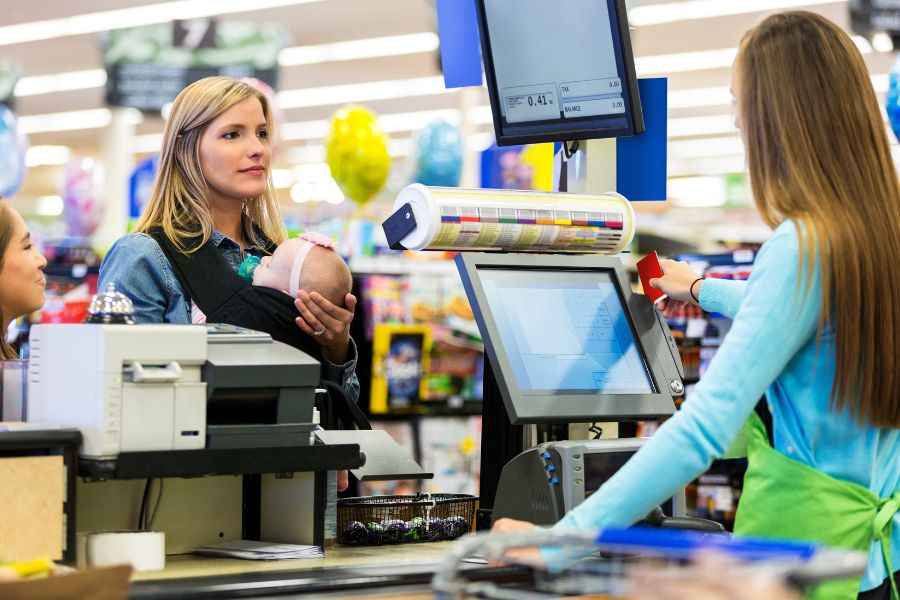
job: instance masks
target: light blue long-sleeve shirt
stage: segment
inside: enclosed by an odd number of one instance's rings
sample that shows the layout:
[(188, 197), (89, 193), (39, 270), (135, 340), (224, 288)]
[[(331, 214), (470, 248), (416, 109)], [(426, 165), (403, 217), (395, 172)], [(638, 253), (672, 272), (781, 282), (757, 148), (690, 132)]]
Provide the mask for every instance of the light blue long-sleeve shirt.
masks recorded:
[[(750, 279), (746, 282), (707, 279), (701, 287), (699, 299), (704, 310), (723, 313), (735, 320), (705, 374), (679, 412), (660, 427), (643, 449), (595, 493), (556, 524), (555, 529), (581, 529), (631, 525), (709, 467), (712, 460), (724, 455), (760, 398), (766, 396), (773, 419), (774, 448), (779, 452), (836, 478), (860, 484), (884, 499), (900, 488), (900, 430), (859, 426), (847, 411), (835, 412), (829, 406), (835, 367), (834, 336), (829, 330), (824, 333), (821, 346), (817, 346), (817, 329), (821, 310), (822, 290), (819, 266), (815, 264), (810, 287), (806, 289), (806, 269), (799, 271), (799, 241), (795, 225), (788, 220), (780, 225), (758, 254)], [(880, 545), (873, 542), (861, 590), (876, 588), (887, 576)], [(891, 551), (894, 572), (900, 567), (900, 513), (894, 517)]]

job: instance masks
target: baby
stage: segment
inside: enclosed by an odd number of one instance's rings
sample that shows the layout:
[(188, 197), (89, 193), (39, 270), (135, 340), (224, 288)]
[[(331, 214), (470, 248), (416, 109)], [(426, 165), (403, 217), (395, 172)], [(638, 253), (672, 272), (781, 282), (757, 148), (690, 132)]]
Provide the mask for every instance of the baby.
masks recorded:
[[(253, 286), (261, 286), (284, 291), (295, 299), (299, 290), (303, 290), (309, 293), (315, 291), (337, 306), (343, 307), (346, 294), (351, 292), (352, 280), (349, 268), (342, 258), (337, 253), (331, 240), (315, 232), (307, 232), (297, 238), (289, 239), (278, 246), (273, 254), (262, 258), (248, 257), (240, 267), (238, 274), (246, 280), (252, 278)], [(191, 321), (196, 324), (207, 322), (205, 316), (192, 301), (191, 306)]]

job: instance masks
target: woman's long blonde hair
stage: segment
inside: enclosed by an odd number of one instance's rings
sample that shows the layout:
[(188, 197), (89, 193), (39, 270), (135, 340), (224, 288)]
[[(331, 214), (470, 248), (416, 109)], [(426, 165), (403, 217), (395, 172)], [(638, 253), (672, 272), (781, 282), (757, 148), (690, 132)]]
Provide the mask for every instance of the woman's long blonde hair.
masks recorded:
[[(147, 206), (136, 227), (136, 231), (145, 233), (160, 226), (168, 238), (181, 252), (190, 253), (200, 246), (188, 243), (200, 234), (201, 245), (208, 241), (214, 229), (208, 198), (208, 187), (201, 168), (200, 155), (200, 140), (209, 123), (233, 106), (249, 98), (257, 98), (261, 104), (270, 137), (274, 135), (271, 109), (267, 96), (246, 83), (226, 77), (209, 77), (193, 83), (180, 92), (174, 102), (165, 126), (158, 170)], [(286, 237), (278, 206), (269, 176), (265, 192), (260, 196), (245, 199), (243, 224), (245, 239), (249, 242), (258, 242), (254, 224), (274, 243), (281, 243)]]
[[(2, 271), (4, 257), (12, 241), (13, 231), (13, 220), (10, 206), (7, 201), (0, 199), (0, 271)], [(8, 327), (9, 323), (2, 313), (2, 308), (0, 308), (0, 359), (5, 360), (18, 358), (18, 354), (9, 343), (7, 339)]]
[(818, 339), (829, 327), (834, 333), (836, 366), (831, 398), (833, 408), (848, 409), (860, 423), (880, 427), (900, 427), (900, 289), (887, 267), (900, 256), (900, 190), (884, 123), (864, 60), (848, 35), (828, 20), (810, 12), (793, 11), (771, 16), (744, 36), (735, 65), (735, 91), (754, 199), (762, 218), (773, 227), (787, 217), (796, 223), (800, 239), (800, 266), (806, 270), (808, 286), (817, 258), (821, 267), (823, 297)]

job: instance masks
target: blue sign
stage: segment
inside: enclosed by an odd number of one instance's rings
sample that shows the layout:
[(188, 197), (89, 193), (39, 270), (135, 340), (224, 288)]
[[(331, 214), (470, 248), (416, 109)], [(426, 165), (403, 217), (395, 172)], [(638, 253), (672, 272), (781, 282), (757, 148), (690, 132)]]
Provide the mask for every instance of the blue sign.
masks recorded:
[(482, 70), (475, 0), (436, 0), (442, 67), (446, 88), (452, 88), (482, 85)]

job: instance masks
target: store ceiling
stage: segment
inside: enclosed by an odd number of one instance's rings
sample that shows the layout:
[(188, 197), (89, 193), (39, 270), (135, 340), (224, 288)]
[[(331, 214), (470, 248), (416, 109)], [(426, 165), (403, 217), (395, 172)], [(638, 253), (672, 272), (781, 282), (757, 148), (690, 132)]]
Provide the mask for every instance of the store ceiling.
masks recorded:
[[(674, 0), (632, 2), (633, 40), (639, 74), (670, 77), (670, 175), (674, 177), (699, 176), (742, 170), (743, 159), (739, 141), (731, 125), (729, 86), (731, 61), (742, 34), (774, 9), (799, 7), (821, 13), (846, 28), (849, 22), (847, 1), (817, 2), (810, 0)], [(413, 96), (398, 83), (389, 85), (396, 97), (366, 100), (372, 89), (344, 90), (329, 100), (329, 87), (382, 81), (419, 80), (416, 84), (430, 90), (440, 73), (436, 50), (405, 55), (326, 62), (280, 68), (280, 90), (307, 90), (314, 87), (324, 98), (318, 105), (286, 109), (287, 130), (294, 139), (285, 140), (277, 168), (290, 169), (301, 163), (320, 163), (323, 157), (319, 132), (347, 93), (360, 93), (358, 100), (384, 115), (393, 142), (392, 151), (398, 158), (407, 153), (410, 134), (434, 116), (429, 111), (465, 111), (472, 119), (468, 145), (477, 150), (489, 143), (492, 130), (485, 89), (445, 91)], [(26, 77), (80, 72), (73, 90), (18, 96), (17, 110), (21, 117), (103, 108), (102, 78), (96, 79), (102, 64), (97, 33), (59, 35), (55, 27), (85, 25), (81, 30), (95, 30), (116, 19), (115, 13), (66, 23), (59, 19), (153, 4), (139, 0), (4, 0), (0, 21), (0, 58), (11, 59), (23, 66)], [(168, 3), (167, 10), (173, 16), (188, 6), (209, 13), (233, 5), (225, 19), (282, 24), (290, 33), (294, 47), (436, 31), (434, 0), (269, 0), (238, 4), (226, 1), (192, 0)], [(100, 120), (93, 127), (30, 133), (31, 146), (66, 145), (74, 155), (100, 155), (104, 128)], [(19, 194), (26, 199), (55, 193), (60, 165), (33, 165)], [(146, 115), (136, 128), (135, 159), (152, 150), (162, 129), (162, 119)], [(894, 60), (893, 52), (870, 52), (865, 56), (881, 96), (886, 88), (886, 76)], [(9, 44), (22, 31), (7, 26), (51, 20), (34, 29), (46, 39)], [(738, 12), (738, 14), (686, 19), (693, 11)], [(280, 182), (285, 201), (292, 175)], [(89, 124), (88, 113), (81, 113), (77, 127)], [(46, 119), (31, 119), (31, 125), (39, 130)], [(60, 162), (46, 157), (43, 162)]]

